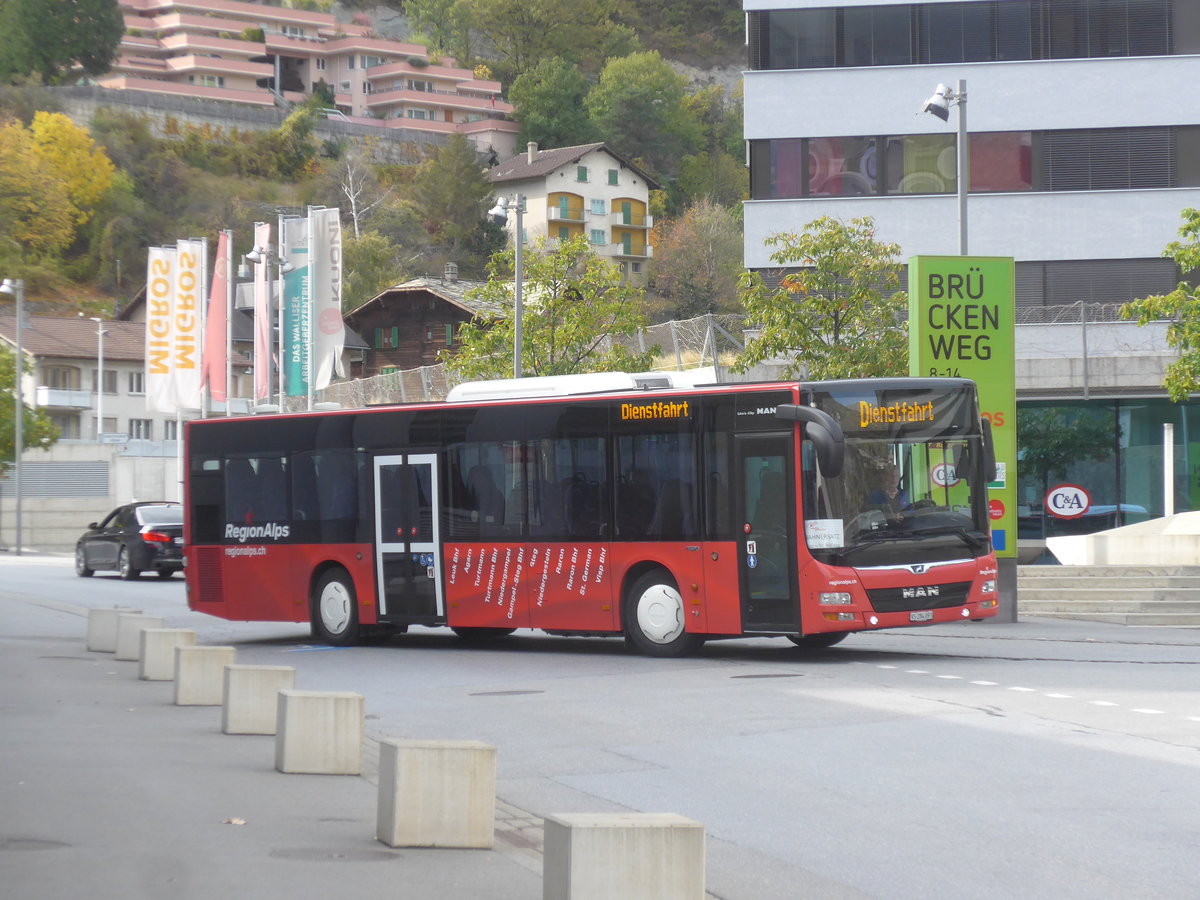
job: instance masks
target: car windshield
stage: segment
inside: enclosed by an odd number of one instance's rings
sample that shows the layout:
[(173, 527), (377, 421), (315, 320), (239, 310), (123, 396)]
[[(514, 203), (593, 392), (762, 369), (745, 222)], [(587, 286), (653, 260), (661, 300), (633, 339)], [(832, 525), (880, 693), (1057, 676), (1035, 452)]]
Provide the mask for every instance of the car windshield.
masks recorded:
[(152, 507), (141, 507), (137, 509), (137, 519), (143, 525), (182, 525), (182, 507), (176, 506), (156, 506)]

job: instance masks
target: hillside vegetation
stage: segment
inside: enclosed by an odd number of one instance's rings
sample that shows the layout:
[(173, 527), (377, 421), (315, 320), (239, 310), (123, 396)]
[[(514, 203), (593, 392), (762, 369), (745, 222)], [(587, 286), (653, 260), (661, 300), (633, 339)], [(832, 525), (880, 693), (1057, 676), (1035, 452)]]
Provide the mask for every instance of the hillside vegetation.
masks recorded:
[[(110, 314), (141, 288), (147, 247), (231, 227), (237, 253), (249, 251), (252, 225), (314, 204), (341, 207), (346, 223), (345, 305), (351, 309), (390, 283), (457, 263), (463, 277), (483, 277), (488, 256), (503, 245), (504, 234), (484, 220), (493, 195), (471, 145), (459, 138), (411, 165), (376, 165), (362, 148), (314, 138), (315, 108), (298, 107), (279, 128), (225, 132), (176, 124), (159, 137), (145, 118), (105, 109), (82, 125), (57, 114), (53, 90), (32, 86), (43, 77), (32, 71), (7, 73), (9, 84), (0, 93), (0, 266), (3, 277), (24, 277), (33, 309)], [(538, 4), (511, 0), (393, 0), (430, 50), (502, 79), (521, 128), (518, 147), (531, 140), (546, 148), (600, 140), (647, 169), (664, 187), (652, 200), (656, 219), (648, 310), (652, 318), (734, 308), (740, 262), (740, 207), (747, 188), (742, 153), (740, 94), (715, 85), (694, 86), (667, 59), (732, 66), (740, 61), (741, 8), (722, 1), (683, 6), (639, 0), (547, 0)]]

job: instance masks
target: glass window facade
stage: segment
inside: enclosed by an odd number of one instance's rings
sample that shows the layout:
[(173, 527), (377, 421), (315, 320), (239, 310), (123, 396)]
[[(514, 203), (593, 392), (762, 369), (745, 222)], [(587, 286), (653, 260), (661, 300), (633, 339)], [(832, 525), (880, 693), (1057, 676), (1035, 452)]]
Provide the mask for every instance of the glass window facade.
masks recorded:
[(920, 3), (841, 8), (764, 10), (749, 12), (750, 68), (755, 69), (787, 69), (1076, 58), (1100, 58), (1194, 52), (1200, 26), (1194, 11), (1195, 0), (972, 0), (968, 2)]
[[(1018, 405), (1018, 537), (1038, 538), (1093, 532), (1164, 516), (1163, 423), (1174, 424), (1174, 512), (1200, 509), (1200, 399), (1177, 405), (1164, 398), (1120, 398), (1100, 400), (1021, 401)], [(1048, 491), (1063, 483), (1084, 487), (1091, 499), (1086, 514), (1071, 519), (1051, 515), (1043, 504)]]

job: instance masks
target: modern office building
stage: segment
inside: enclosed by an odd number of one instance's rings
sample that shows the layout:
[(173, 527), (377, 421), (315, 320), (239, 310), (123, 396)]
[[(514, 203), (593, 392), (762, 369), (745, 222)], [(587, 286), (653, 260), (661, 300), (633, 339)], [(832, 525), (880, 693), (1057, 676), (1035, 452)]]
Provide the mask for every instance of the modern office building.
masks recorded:
[(1200, 207), (1200, 95), (1190, 87), (1200, 82), (1200, 4), (1194, 0), (840, 0), (745, 0), (750, 71), (745, 74), (745, 124), (752, 194), (745, 206), (746, 267), (766, 271), (772, 266), (764, 239), (775, 232), (796, 231), (823, 214), (843, 219), (872, 216), (879, 239), (900, 244), (902, 257), (959, 253), (955, 135), (960, 110), (951, 104), (948, 121), (920, 112), (937, 85), (965, 82), (969, 153), (968, 248), (970, 255), (1012, 256), (1016, 261), (1018, 320), (1018, 338), (1018, 384), (1022, 416), (1056, 419), (1067, 429), (1103, 423), (1108, 433), (1043, 480), (1027, 465), (1021, 475), (1021, 499), (1028, 532), (1041, 529), (1044, 482), (1074, 481), (1089, 488), (1096, 514), (1080, 522), (1046, 521), (1049, 532), (1088, 528), (1163, 513), (1162, 423), (1175, 423), (1177, 508), (1200, 508), (1199, 444), (1189, 418), (1200, 404), (1170, 404), (1160, 386), (1163, 366), (1170, 360), (1162, 330), (1112, 322), (1117, 303), (1173, 289), (1182, 275), (1162, 251), (1177, 235), (1183, 208)]
[(476, 76), (472, 70), (458, 67), (453, 59), (432, 57), (424, 46), (379, 38), (369, 25), (336, 21), (332, 14), (239, 0), (119, 0), (127, 28), (112, 72), (97, 80), (101, 86), (270, 107), (279, 102), (300, 102), (319, 90), (332, 96), (330, 108), (347, 120), (378, 126), (467, 135), (481, 151), (494, 150), (498, 157), (512, 153), (518, 126), (507, 119), (513, 108), (502, 98), (500, 82)]

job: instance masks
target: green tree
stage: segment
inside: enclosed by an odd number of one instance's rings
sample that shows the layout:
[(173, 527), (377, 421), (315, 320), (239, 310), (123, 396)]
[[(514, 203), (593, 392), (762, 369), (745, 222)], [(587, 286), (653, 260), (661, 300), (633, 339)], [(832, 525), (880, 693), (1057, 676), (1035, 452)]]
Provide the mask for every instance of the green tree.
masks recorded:
[(531, 140), (543, 148), (567, 147), (590, 142), (596, 139), (596, 131), (583, 106), (590, 85), (578, 68), (560, 57), (551, 57), (542, 60), (532, 69), (519, 76), (511, 85), (509, 97), (515, 108), (514, 117), (521, 127), (518, 137), (518, 146), (524, 146)]
[[(582, 235), (564, 242), (543, 241), (523, 254), (522, 373), (535, 376), (607, 371), (643, 371), (650, 366), (654, 352), (640, 353), (609, 339), (611, 335), (630, 335), (647, 324), (641, 310), (642, 291), (624, 282), (616, 265), (595, 255)], [(514, 340), (513, 250), (504, 250), (492, 256), (487, 284), (467, 293), (468, 298), (487, 302), (505, 313), (495, 321), (467, 321), (458, 330), (459, 350), (439, 354), (451, 374), (462, 381), (512, 376)]]
[(868, 217), (843, 222), (825, 216), (807, 224), (803, 233), (776, 233), (765, 242), (779, 248), (771, 254), (772, 261), (782, 266), (801, 266), (783, 277), (779, 290), (768, 289), (758, 273), (745, 273), (741, 281), (742, 301), (749, 325), (760, 331), (739, 356), (736, 368), (741, 372), (760, 362), (777, 357), (790, 358), (785, 374), (792, 378), (802, 373), (813, 379), (868, 377), (906, 374), (908, 361), (907, 326), (903, 318), (908, 296), (903, 292), (887, 293), (898, 286), (901, 267), (898, 245), (876, 241), (873, 220)]
[[(1171, 320), (1167, 330), (1167, 344), (1180, 353), (1180, 358), (1169, 365), (1164, 380), (1164, 386), (1173, 402), (1182, 402), (1200, 388), (1200, 286), (1182, 280), (1172, 292), (1131, 301), (1122, 307), (1121, 314), (1124, 319), (1136, 319), (1141, 327), (1153, 321)], [(1162, 255), (1174, 260), (1183, 274), (1200, 272), (1200, 211), (1186, 207), (1182, 212), (1184, 223), (1177, 232), (1184, 240), (1169, 242)]]
[(0, 33), (3, 37), (3, 48), (0, 52), (0, 80), (12, 81), (31, 75), (39, 76), (43, 84), (56, 84), (70, 77), (73, 66), (78, 65), (86, 75), (95, 76), (108, 71), (116, 55), (124, 30), (124, 21), (117, 0), (5, 0), (0, 6)]
[(638, 45), (632, 29), (617, 22), (615, 0), (540, 0), (532, 3), (527, 0), (472, 0), (473, 25), (490, 51), (499, 81), (510, 83), (545, 59), (560, 56), (590, 73), (597, 72), (608, 58), (634, 51)]
[(343, 312), (349, 312), (373, 297), (385, 288), (402, 280), (401, 270), (396, 260), (395, 247), (378, 231), (368, 230), (357, 237), (349, 235), (344, 238), (343, 249), (343, 281), (342, 304)]
[(411, 28), (424, 39), (430, 51), (440, 54), (449, 54), (462, 65), (467, 65), (472, 59), (472, 41), (473, 5), (467, 0), (407, 0), (403, 7)]
[(413, 208), (429, 234), (432, 244), (439, 248), (445, 260), (457, 262), (461, 266), (470, 266), (466, 257), (480, 246), (481, 235), (485, 228), (485, 214), (494, 191), (487, 181), (473, 145), (463, 135), (453, 134), (434, 157), (419, 165), (410, 189)]
[[(0, 346), (0, 471), (7, 471), (13, 464), (15, 457), (15, 373), (14, 352), (6, 346)], [(49, 449), (59, 438), (59, 430), (42, 409), (34, 409), (25, 404), (22, 417), (22, 444), (25, 449)], [(26, 360), (25, 367), (27, 373), (31, 370)]]
[(702, 128), (685, 101), (687, 81), (653, 50), (612, 59), (603, 67), (598, 84), (587, 94), (586, 105), (589, 115), (597, 129), (617, 152), (644, 161), (653, 172), (662, 175), (675, 175), (681, 157), (697, 151), (703, 142)]
[(727, 312), (738, 310), (738, 280), (743, 268), (743, 239), (740, 224), (726, 208), (707, 200), (702, 200), (688, 209), (679, 217), (655, 229), (654, 254), (649, 273), (651, 290), (665, 301), (663, 312), (670, 318), (685, 318), (711, 312)]

